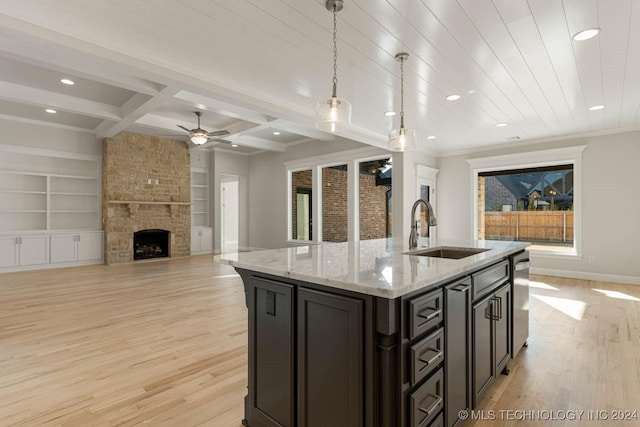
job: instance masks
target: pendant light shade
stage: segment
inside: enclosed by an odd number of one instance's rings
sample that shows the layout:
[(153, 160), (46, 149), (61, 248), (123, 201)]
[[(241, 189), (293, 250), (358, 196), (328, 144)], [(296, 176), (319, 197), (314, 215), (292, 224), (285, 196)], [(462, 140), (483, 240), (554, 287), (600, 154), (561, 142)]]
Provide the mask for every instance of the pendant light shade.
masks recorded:
[(404, 125), (404, 62), (408, 59), (409, 55), (406, 53), (400, 53), (395, 56), (396, 61), (400, 62), (401, 72), (401, 100), (400, 123), (400, 128), (392, 130), (389, 135), (389, 149), (392, 151), (402, 151), (415, 149), (416, 145), (416, 138), (415, 131), (411, 129), (406, 129)]
[(326, 101), (319, 101), (316, 111), (316, 127), (319, 129), (331, 132), (342, 132), (348, 130), (350, 126), (351, 116), (351, 104), (347, 100), (333, 96)]
[(415, 149), (416, 143), (416, 135), (414, 129), (407, 129), (402, 127), (399, 129), (395, 129), (390, 132), (389, 137), (389, 149), (392, 151), (403, 151), (408, 150)]
[(332, 78), (333, 88), (332, 95), (328, 100), (318, 102), (316, 110), (316, 128), (331, 132), (343, 132), (349, 129), (351, 121), (351, 104), (345, 99), (337, 98), (337, 12), (343, 9), (344, 4), (342, 0), (326, 0), (326, 8), (333, 12), (333, 80)]

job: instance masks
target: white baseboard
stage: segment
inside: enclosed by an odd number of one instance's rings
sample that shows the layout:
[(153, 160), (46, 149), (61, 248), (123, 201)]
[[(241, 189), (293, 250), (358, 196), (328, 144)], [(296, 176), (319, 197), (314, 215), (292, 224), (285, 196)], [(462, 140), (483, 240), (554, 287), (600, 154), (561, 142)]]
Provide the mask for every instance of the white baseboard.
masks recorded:
[(623, 284), (640, 285), (640, 277), (634, 276), (627, 276), (604, 274), (588, 272), (584, 272), (564, 270), (557, 269), (539, 268), (532, 267), (530, 270), (530, 274), (535, 274), (571, 278), (585, 280), (619, 283)]
[(0, 273), (4, 273), (25, 271), (38, 270), (60, 268), (72, 267), (92, 265), (104, 264), (104, 260), (102, 259), (93, 260), (72, 262), (61, 263), (45, 264), (23, 266), (0, 268)]

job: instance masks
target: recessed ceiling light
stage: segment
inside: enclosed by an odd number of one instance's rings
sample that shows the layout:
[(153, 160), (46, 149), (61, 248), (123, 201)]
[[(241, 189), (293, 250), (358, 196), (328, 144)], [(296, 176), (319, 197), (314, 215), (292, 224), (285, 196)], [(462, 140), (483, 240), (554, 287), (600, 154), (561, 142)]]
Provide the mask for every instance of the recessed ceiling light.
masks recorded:
[(44, 110), (46, 111), (44, 112), (50, 113), (48, 114), (53, 114), (57, 113), (57, 111), (53, 109), (48, 108)]
[(591, 111), (595, 111), (600, 110), (605, 108), (605, 105), (596, 105), (589, 107), (590, 112)]
[(280, 135), (281, 133), (277, 131), (275, 131), (274, 130), (273, 135)]
[(431, 140), (436, 139), (436, 136), (434, 135), (430, 135), (426, 137), (428, 138), (426, 139)]
[(384, 113), (384, 115), (389, 117), (397, 115), (395, 111), (388, 111)]
[(453, 94), (446, 97), (446, 100), (453, 101), (457, 100), (461, 98), (461, 96), (456, 94)]
[(494, 126), (498, 127), (504, 127), (508, 125), (507, 123), (499, 123)]
[(236, 144), (230, 144), (232, 145), (230, 146), (235, 148), (239, 146)]
[(64, 78), (60, 80), (60, 82), (66, 85), (73, 85), (76, 83), (70, 79)]
[(582, 41), (587, 40), (594, 37), (600, 32), (600, 28), (590, 28), (579, 32), (572, 36), (573, 40), (578, 41)]

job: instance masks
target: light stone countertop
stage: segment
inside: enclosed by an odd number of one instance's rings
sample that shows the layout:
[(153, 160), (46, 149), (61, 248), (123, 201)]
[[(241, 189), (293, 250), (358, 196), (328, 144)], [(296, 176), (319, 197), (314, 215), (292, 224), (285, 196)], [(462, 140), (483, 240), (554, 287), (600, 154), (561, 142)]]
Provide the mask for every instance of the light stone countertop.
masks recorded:
[(393, 299), (417, 290), (426, 288), (469, 271), (483, 267), (526, 248), (530, 244), (525, 242), (500, 241), (484, 240), (480, 241), (439, 239), (431, 242), (425, 238), (421, 238), (417, 250), (442, 246), (456, 248), (486, 248), (491, 250), (461, 259), (448, 259), (420, 256), (414, 256), (403, 254), (408, 251), (407, 243), (393, 238), (355, 242), (315, 244), (279, 249), (223, 253), (215, 257), (217, 261), (239, 268), (365, 294)]

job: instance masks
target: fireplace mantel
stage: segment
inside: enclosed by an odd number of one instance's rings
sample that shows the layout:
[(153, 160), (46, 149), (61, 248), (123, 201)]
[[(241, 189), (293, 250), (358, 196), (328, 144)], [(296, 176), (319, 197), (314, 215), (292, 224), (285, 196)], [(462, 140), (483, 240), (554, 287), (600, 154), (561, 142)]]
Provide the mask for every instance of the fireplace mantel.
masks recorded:
[[(170, 207), (171, 217), (174, 218), (178, 215), (178, 206), (188, 206), (191, 204), (187, 202), (156, 201), (134, 201), (130, 200), (124, 201), (116, 200), (112, 200), (107, 202), (109, 204), (123, 204), (127, 206), (129, 211), (129, 218), (135, 218), (138, 211), (140, 205), (166, 205)], [(108, 212), (107, 214), (108, 218), (111, 213), (112, 212)]]

